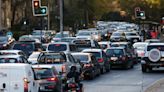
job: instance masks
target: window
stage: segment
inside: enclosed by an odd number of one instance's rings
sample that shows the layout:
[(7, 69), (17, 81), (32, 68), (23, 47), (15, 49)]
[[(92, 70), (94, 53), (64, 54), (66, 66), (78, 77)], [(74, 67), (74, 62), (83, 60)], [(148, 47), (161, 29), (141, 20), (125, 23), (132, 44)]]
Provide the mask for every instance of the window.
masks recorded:
[(48, 50), (51, 51), (59, 52), (62, 51), (66, 51), (67, 49), (67, 45), (65, 44), (51, 44), (48, 46)]

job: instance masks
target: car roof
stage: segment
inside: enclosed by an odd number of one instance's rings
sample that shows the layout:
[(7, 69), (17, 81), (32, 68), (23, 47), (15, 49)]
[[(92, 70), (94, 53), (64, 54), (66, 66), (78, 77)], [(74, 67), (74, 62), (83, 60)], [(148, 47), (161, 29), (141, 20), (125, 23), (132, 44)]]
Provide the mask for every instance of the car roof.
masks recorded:
[(14, 53), (23, 52), (20, 50), (0, 50), (0, 52), (9, 52)]
[(39, 64), (37, 65), (32, 65), (33, 68), (53, 68), (54, 66), (55, 65), (45, 64)]
[(51, 44), (71, 44), (68, 42), (54, 42), (52, 43), (48, 43)]
[(21, 56), (22, 55), (0, 55), (0, 58), (17, 58)]
[(22, 63), (2, 63), (1, 65), (0, 63), (0, 68), (1, 68), (5, 67), (3, 68), (7, 67), (11, 67), (12, 69), (12, 67), (17, 68), (21, 68), (21, 69), (32, 65), (28, 64)]
[(85, 49), (81, 52), (87, 52), (85, 51), (94, 52), (101, 52), (103, 50), (101, 49)]
[(111, 48), (106, 48), (109, 49), (124, 49), (126, 47), (109, 47)]
[(164, 46), (164, 43), (151, 43), (147, 46), (156, 45), (160, 45)]
[(73, 55), (93, 55), (90, 53), (86, 53), (81, 52), (77, 53), (70, 53)]

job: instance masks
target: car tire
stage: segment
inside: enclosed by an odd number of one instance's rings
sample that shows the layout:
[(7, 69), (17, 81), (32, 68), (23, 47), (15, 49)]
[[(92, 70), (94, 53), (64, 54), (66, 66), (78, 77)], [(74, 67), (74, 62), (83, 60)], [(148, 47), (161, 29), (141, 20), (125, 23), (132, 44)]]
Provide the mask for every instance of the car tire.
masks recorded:
[(142, 69), (142, 72), (145, 73), (147, 72), (147, 66), (144, 64), (141, 65)]
[(111, 67), (110, 64), (109, 65), (106, 70), (106, 72), (110, 72)]

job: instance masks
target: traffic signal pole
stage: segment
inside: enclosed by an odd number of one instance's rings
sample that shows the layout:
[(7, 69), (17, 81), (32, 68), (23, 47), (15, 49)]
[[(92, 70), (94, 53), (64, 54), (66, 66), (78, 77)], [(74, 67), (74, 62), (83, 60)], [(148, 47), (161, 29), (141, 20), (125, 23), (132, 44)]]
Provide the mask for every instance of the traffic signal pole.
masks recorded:
[(59, 3), (60, 11), (60, 31), (62, 38), (63, 36), (63, 0), (59, 0), (60, 2), (59, 1), (60, 5)]
[[(0, 0), (0, 16), (2, 16), (2, 7), (1, 9), (2, 5), (2, 0)], [(0, 31), (2, 27), (2, 17), (0, 17)]]

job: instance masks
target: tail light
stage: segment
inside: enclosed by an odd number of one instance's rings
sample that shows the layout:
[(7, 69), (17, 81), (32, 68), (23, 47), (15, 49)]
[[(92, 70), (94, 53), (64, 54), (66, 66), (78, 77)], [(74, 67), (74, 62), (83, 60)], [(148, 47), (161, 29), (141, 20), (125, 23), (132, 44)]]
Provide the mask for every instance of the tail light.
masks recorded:
[(84, 67), (92, 67), (94, 65), (92, 64), (84, 64)]
[(61, 68), (63, 69), (61, 69), (64, 74), (66, 71), (66, 66), (64, 65), (63, 64)]
[(104, 61), (103, 58), (99, 58), (98, 61), (100, 63), (102, 63)]
[(58, 81), (57, 77), (51, 77), (53, 78), (48, 78), (47, 81), (53, 82), (57, 82)]
[(77, 87), (76, 86), (76, 84), (69, 84), (68, 87), (73, 88)]
[(122, 60), (126, 60), (126, 57), (122, 57)]
[(144, 56), (146, 54), (143, 52), (138, 54), (141, 56)]
[(22, 79), (24, 80), (24, 92), (28, 92), (28, 84), (29, 82), (27, 78)]

